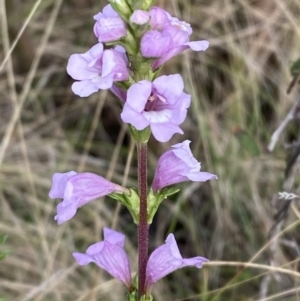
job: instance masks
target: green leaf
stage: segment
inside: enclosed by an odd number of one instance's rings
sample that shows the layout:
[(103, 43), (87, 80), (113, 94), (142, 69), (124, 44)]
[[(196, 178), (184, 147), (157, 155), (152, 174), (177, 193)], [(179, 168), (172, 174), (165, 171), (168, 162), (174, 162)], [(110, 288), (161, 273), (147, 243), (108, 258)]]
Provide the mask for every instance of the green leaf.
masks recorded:
[(147, 197), (148, 220), (148, 224), (151, 224), (156, 213), (162, 201), (168, 197), (180, 191), (180, 189), (175, 187), (166, 187), (159, 191), (155, 194), (154, 193), (152, 189), (150, 189), (150, 190)]
[(139, 214), (140, 200), (137, 192), (133, 189), (128, 190), (131, 192), (127, 193), (119, 194), (121, 193), (115, 193), (109, 194), (110, 197), (117, 200), (125, 206), (127, 207), (131, 214), (135, 223), (137, 224), (139, 220)]

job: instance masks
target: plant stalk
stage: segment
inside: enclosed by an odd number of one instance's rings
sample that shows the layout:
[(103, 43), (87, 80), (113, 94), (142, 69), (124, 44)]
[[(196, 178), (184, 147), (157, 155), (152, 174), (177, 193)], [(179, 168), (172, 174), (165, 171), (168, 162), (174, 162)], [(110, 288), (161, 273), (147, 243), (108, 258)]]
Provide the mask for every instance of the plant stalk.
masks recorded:
[(149, 226), (147, 222), (147, 143), (137, 143), (138, 163), (138, 180), (140, 203), (140, 211), (138, 229), (138, 301), (145, 293), (146, 272), (146, 268), (148, 257), (148, 246), (149, 230)]

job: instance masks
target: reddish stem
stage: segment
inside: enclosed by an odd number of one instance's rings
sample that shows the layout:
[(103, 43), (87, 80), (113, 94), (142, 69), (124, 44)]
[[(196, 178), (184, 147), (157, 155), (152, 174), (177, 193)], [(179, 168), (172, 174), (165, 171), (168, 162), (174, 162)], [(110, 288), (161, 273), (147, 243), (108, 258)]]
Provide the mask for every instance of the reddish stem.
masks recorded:
[(149, 227), (147, 221), (147, 143), (138, 143), (137, 147), (138, 159), (138, 183), (139, 187), (140, 207), (140, 211), (138, 229), (138, 301), (145, 293), (146, 272), (146, 268), (148, 257), (148, 247)]

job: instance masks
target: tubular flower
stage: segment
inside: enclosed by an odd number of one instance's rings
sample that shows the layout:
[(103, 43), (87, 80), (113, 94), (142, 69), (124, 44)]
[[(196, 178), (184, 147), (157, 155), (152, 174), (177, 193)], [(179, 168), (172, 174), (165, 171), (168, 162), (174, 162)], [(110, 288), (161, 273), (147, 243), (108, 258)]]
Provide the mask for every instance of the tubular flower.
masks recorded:
[(73, 92), (81, 97), (86, 97), (96, 92), (101, 89), (103, 90), (111, 88), (114, 81), (123, 81), (128, 79), (129, 75), (125, 51), (121, 46), (114, 48), (116, 49), (104, 50), (103, 44), (99, 43), (94, 46), (88, 51), (82, 54), (73, 54), (69, 59), (67, 67), (67, 71), (70, 76), (77, 81), (72, 86)]
[(125, 23), (112, 7), (110, 4), (103, 8), (103, 12), (99, 12), (98, 14), (93, 17), (96, 21), (96, 22), (94, 26), (94, 32), (99, 42), (109, 42), (118, 40), (123, 37), (126, 36), (126, 25)]
[[(129, 259), (124, 249), (125, 236), (121, 233), (108, 228), (104, 228), (104, 241), (93, 244), (86, 251), (86, 253), (72, 253), (79, 265), (86, 265), (92, 262), (109, 273), (113, 277), (123, 282), (128, 288), (132, 288), (131, 273)], [(153, 251), (149, 258), (146, 269), (146, 292), (149, 293), (153, 284), (162, 278), (176, 270), (188, 266), (194, 266), (201, 269), (203, 263), (208, 261), (208, 259), (199, 256), (191, 258), (182, 258), (173, 234), (169, 234), (164, 244)]]
[(108, 272), (112, 276), (117, 279), (121, 281), (129, 288), (131, 287), (131, 273), (129, 260), (127, 255), (124, 249), (125, 235), (116, 231), (112, 230), (108, 228), (104, 228), (104, 241), (96, 243), (92, 245), (87, 249), (85, 254), (81, 253), (72, 253), (77, 262), (81, 265), (86, 265), (91, 262), (93, 262), (101, 268)]
[(127, 98), (121, 114), (121, 117), (124, 122), (132, 124), (137, 130), (143, 130), (149, 125), (154, 136), (158, 141), (165, 142), (169, 140), (176, 133), (184, 134), (183, 133), (179, 126), (185, 119), (187, 114), (187, 109), (190, 105), (191, 100), (191, 96), (183, 92), (183, 80), (179, 74), (162, 76), (152, 82), (144, 80), (134, 84), (130, 87), (127, 93)]
[(167, 186), (182, 182), (189, 181), (195, 181), (204, 182), (213, 179), (217, 179), (217, 176), (213, 174), (205, 172), (200, 172), (201, 164), (194, 158), (189, 146), (190, 142), (189, 140), (186, 140), (182, 143), (176, 144), (172, 146), (172, 149), (166, 152), (159, 158), (155, 173), (154, 179), (152, 185), (154, 192), (156, 192)]
[(141, 52), (144, 57), (149, 58), (157, 57), (158, 59), (152, 64), (152, 68), (156, 69), (168, 60), (186, 49), (190, 48), (195, 51), (204, 51), (209, 47), (209, 42), (204, 40), (190, 42), (189, 40), (192, 30), (190, 24), (173, 17), (168, 13), (162, 9), (157, 7), (152, 7), (149, 13), (151, 17), (150, 22), (152, 29), (144, 34), (141, 41)]
[(63, 200), (57, 207), (57, 214), (54, 219), (60, 224), (72, 218), (76, 213), (78, 208), (91, 201), (114, 192), (122, 193), (128, 190), (103, 178), (93, 173), (77, 173), (73, 171), (65, 173), (54, 173), (52, 180), (52, 186), (48, 196), (51, 198), (62, 198)]
[(203, 263), (208, 261), (208, 259), (199, 256), (191, 258), (184, 259), (181, 255), (176, 242), (175, 238), (173, 234), (169, 234), (164, 244), (153, 251), (149, 258), (146, 269), (146, 292), (149, 293), (151, 288), (153, 284), (162, 278), (178, 269), (188, 266), (194, 266), (201, 269)]

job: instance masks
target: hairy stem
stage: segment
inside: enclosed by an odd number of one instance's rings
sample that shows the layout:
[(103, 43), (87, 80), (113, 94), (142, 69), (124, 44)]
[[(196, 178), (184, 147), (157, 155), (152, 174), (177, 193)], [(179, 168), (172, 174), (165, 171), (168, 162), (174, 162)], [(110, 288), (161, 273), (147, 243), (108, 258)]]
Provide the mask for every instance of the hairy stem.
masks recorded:
[(138, 300), (140, 300), (141, 296), (145, 294), (146, 268), (148, 257), (148, 245), (149, 227), (147, 221), (147, 143), (138, 143), (137, 147), (138, 159), (138, 183), (139, 187), (140, 207), (140, 211), (138, 229), (138, 291)]

